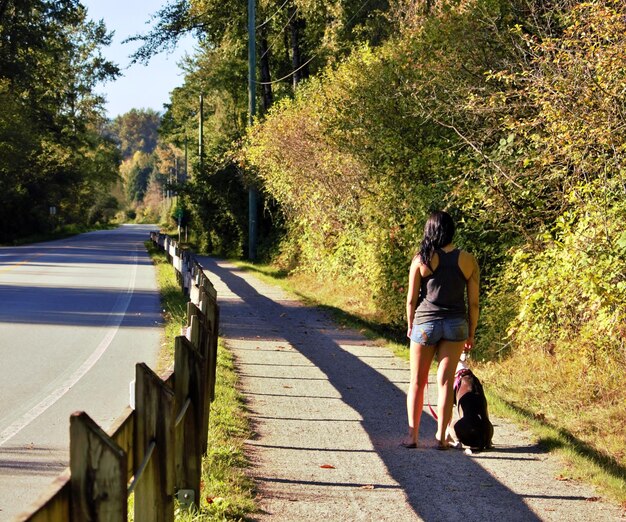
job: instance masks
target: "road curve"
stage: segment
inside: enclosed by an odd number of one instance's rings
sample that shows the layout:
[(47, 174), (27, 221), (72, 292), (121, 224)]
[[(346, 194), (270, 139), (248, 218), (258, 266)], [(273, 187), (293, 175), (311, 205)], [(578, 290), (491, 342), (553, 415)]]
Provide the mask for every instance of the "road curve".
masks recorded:
[(159, 298), (153, 266), (143, 244), (153, 227), (146, 225), (127, 225), (114, 230), (88, 233), (63, 240), (18, 247), (0, 248), (0, 356), (1, 364), (0, 393), (0, 521), (10, 520), (28, 507), (68, 464), (69, 416), (73, 411), (84, 410), (106, 430), (128, 404), (130, 382), (134, 377), (135, 364), (142, 361), (155, 368), (162, 330)]

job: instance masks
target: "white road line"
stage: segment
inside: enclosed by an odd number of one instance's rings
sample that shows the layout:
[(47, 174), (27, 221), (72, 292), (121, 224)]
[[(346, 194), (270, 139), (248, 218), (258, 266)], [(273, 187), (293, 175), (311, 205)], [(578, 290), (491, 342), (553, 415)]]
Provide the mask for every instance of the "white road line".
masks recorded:
[(111, 320), (108, 326), (109, 330), (107, 334), (102, 340), (88, 359), (65, 380), (61, 385), (13, 423), (0, 433), (0, 447), (16, 435), (29, 424), (42, 414), (69, 391), (98, 361), (106, 351), (116, 335), (123, 320), (133, 295), (136, 281), (138, 256), (136, 247), (133, 259), (133, 268), (128, 287), (124, 293), (120, 294), (110, 314)]

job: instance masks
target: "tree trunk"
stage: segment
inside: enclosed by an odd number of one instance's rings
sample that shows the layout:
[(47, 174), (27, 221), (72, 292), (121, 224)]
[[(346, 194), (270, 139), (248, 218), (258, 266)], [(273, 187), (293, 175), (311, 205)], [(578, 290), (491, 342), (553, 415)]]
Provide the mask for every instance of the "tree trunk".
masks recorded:
[(308, 77), (309, 73), (308, 66), (302, 66), (306, 61), (301, 45), (301, 41), (306, 22), (296, 12), (296, 6), (292, 5), (289, 12), (291, 21), (290, 23), (291, 35), (292, 66), (293, 74), (293, 87), (295, 88), (300, 81)]
[(267, 113), (273, 102), (273, 95), (271, 82), (270, 61), (270, 56), (266, 31), (263, 27), (262, 29), (259, 41), (260, 61), (260, 74), (262, 85), (262, 91), (263, 113)]

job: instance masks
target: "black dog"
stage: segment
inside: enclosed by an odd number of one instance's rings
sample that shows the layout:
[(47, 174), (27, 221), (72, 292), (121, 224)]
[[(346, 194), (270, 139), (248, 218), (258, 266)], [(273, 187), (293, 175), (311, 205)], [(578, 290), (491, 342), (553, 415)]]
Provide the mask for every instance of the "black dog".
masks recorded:
[(459, 418), (453, 426), (457, 441), (473, 450), (480, 450), (492, 448), (493, 426), (489, 419), (486, 399), (481, 382), (466, 366), (458, 370), (456, 375), (454, 389)]

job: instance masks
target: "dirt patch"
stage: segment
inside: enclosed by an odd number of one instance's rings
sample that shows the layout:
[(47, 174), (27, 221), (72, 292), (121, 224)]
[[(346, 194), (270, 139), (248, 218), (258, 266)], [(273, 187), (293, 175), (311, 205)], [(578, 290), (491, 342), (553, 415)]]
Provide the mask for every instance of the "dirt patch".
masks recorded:
[[(363, 337), (359, 332), (339, 327), (324, 312), (306, 306), (278, 288), (264, 283), (226, 262), (200, 258), (218, 292), (221, 334), (234, 355), (256, 435), (247, 445), (252, 464), (251, 473), (258, 486), (261, 512), (255, 515), (256, 520), (346, 520), (409, 521), (480, 520), (605, 521), (626, 520), (623, 509), (602, 499), (590, 486), (562, 479), (560, 459), (541, 451), (525, 431), (504, 420), (495, 418), (494, 450), (468, 455), (458, 450), (436, 451), (434, 441), (436, 424), (425, 408), (420, 436), (425, 448), (405, 449), (398, 445), (406, 430), (405, 394), (409, 373), (408, 363)], [(435, 386), (430, 386), (431, 404), (435, 405)]]

